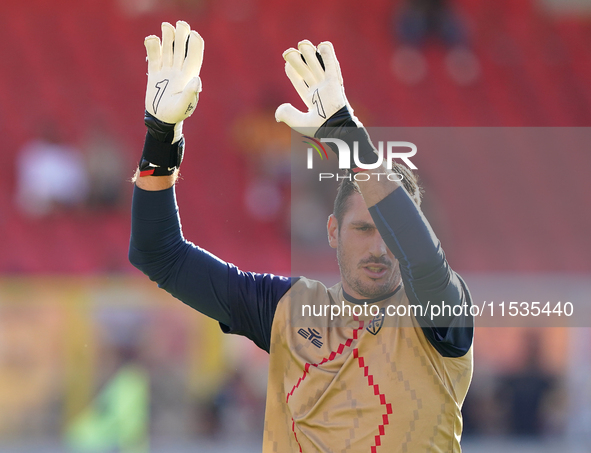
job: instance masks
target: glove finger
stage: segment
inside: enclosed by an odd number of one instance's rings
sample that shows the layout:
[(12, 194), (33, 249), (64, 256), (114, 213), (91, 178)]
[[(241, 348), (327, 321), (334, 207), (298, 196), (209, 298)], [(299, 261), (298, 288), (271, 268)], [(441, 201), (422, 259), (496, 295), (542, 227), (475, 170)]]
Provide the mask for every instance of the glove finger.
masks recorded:
[(204, 42), (201, 36), (195, 31), (191, 31), (189, 37), (187, 58), (185, 60), (182, 70), (190, 76), (197, 76), (200, 72), (203, 60)]
[(190, 27), (188, 23), (184, 21), (177, 21), (175, 33), (174, 48), (173, 67), (180, 70), (182, 68), (185, 57), (186, 52), (187, 40), (189, 36), (190, 31)]
[(337, 77), (341, 85), (343, 85), (343, 80), (339, 63), (335, 53), (334, 48), (331, 42), (326, 41), (318, 44), (318, 50), (323, 60), (325, 67), (326, 71), (326, 75), (330, 77)]
[(160, 40), (156, 35), (151, 35), (146, 37), (144, 43), (147, 53), (148, 68), (148, 72), (156, 72), (160, 70), (161, 64), (161, 49)]
[(178, 99), (177, 104), (181, 109), (185, 109), (183, 114), (185, 118), (186, 117), (190, 116), (193, 112), (197, 104), (198, 95), (201, 90), (201, 81), (199, 77), (195, 77), (189, 81), (183, 90)]
[(173, 46), (175, 35), (175, 30), (173, 26), (167, 22), (162, 22), (162, 67), (171, 67), (173, 62)]
[(185, 90), (191, 90), (196, 93), (200, 93), (202, 90), (202, 82), (200, 78), (201, 77), (195, 76), (197, 77), (194, 77), (190, 80), (185, 88)]
[(298, 110), (289, 103), (284, 103), (278, 107), (275, 113), (275, 118), (277, 122), (283, 122), (292, 128), (305, 125), (306, 123), (305, 119), (306, 115), (305, 113)]
[(302, 59), (302, 55), (297, 49), (290, 48), (283, 53), (283, 57), (296, 71), (309, 87), (313, 85), (317, 82), (316, 81), (310, 69), (304, 62)]
[(285, 65), (285, 71), (292, 84), (301, 98), (308, 107), (310, 107), (308, 100), (309, 94), (309, 89), (306, 85), (304, 81), (294, 68), (287, 62)]
[(305, 59), (307, 65), (314, 77), (314, 84), (324, 80), (325, 74), (316, 55), (316, 48), (309, 40), (305, 40), (298, 43), (298, 48), (301, 53)]

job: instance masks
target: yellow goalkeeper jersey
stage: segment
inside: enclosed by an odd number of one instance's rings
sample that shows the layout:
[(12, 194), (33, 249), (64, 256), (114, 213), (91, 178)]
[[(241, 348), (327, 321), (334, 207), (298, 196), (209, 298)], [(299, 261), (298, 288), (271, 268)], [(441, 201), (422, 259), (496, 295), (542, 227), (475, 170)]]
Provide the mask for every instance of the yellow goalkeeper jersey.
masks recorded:
[[(340, 283), (329, 289), (317, 281), (300, 278), (278, 303), (272, 324), (270, 350), (270, 363), (263, 447), (263, 452), (358, 452), (377, 453), (460, 452), (460, 439), (462, 428), (461, 408), (471, 380), (473, 363), (472, 346), (462, 357), (444, 357), (430, 342), (414, 316), (384, 316), (384, 309), (377, 317), (365, 312), (356, 317), (353, 311), (331, 322), (330, 315), (314, 318), (301, 316), (303, 305), (315, 305), (319, 307), (337, 305), (353, 308), (355, 304), (345, 299)], [(405, 292), (400, 288), (392, 296), (375, 303), (382, 309), (388, 306), (410, 305)]]
[[(162, 191), (144, 191), (136, 187), (134, 191), (129, 259), (160, 286), (190, 306), (219, 321), (223, 332), (244, 335), (270, 354), (270, 363), (263, 452), (365, 452), (369, 453), (424, 452), (459, 453), (462, 427), (461, 409), (472, 375), (472, 348), (473, 318), (468, 314), (442, 316), (432, 321), (426, 314), (409, 314), (410, 307), (425, 307), (430, 303), (458, 307), (470, 307), (470, 294), (463, 280), (450, 268), (439, 242), (423, 215), (405, 190), (395, 190), (368, 210), (385, 243), (397, 260), (404, 286), (376, 300), (358, 301), (345, 294), (340, 284), (328, 289), (321, 283), (304, 278), (294, 279), (274, 275), (244, 272), (183, 239), (173, 188)], [(340, 306), (345, 313), (331, 320), (333, 309)], [(368, 312), (358, 310), (365, 302), (374, 310)], [(330, 311), (317, 316), (325, 307)]]

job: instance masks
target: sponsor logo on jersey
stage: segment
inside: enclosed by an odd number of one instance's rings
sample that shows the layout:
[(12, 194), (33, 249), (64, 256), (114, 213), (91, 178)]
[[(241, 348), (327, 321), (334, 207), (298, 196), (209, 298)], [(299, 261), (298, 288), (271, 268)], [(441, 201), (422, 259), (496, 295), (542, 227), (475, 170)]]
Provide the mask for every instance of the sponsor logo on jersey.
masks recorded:
[(308, 328), (307, 330), (306, 330), (302, 328), (298, 330), (298, 334), (300, 335), (311, 342), (312, 344), (318, 348), (321, 348), (323, 344), (322, 340), (321, 342), (322, 337), (319, 332), (315, 329)]

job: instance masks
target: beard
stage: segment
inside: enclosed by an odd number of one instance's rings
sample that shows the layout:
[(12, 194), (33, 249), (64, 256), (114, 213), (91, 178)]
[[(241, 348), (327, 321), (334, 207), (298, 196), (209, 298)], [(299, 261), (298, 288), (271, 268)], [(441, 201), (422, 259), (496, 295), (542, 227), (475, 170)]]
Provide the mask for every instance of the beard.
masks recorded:
[[(355, 264), (350, 261), (339, 241), (339, 246), (337, 249), (337, 259), (343, 282), (346, 282), (349, 287), (364, 298), (369, 299), (379, 298), (395, 290), (400, 278), (400, 274), (398, 262), (393, 263), (387, 256), (376, 257), (372, 257), (362, 260)], [(376, 280), (366, 277), (362, 273), (362, 268), (369, 264), (380, 264), (387, 267), (388, 272), (382, 279)]]

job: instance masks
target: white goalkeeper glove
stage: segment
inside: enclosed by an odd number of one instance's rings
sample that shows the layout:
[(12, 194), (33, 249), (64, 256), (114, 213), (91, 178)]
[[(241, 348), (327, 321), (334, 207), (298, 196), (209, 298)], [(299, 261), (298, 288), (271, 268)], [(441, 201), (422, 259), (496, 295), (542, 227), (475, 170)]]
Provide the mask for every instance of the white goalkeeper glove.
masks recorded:
[(146, 37), (144, 43), (147, 51), (148, 71), (148, 80), (145, 101), (145, 108), (147, 113), (163, 123), (174, 126), (174, 133), (173, 144), (181, 138), (183, 120), (192, 114), (196, 106), (201, 88), (201, 82), (199, 75), (203, 60), (204, 42), (200, 35), (195, 31), (191, 30), (189, 24), (183, 21), (177, 21), (176, 28), (166, 22), (162, 23), (162, 42), (158, 37), (153, 35)]
[[(352, 115), (353, 112), (344, 93), (343, 81), (339, 64), (332, 43), (328, 42), (321, 42), (317, 48), (307, 39), (298, 43), (298, 49), (290, 48), (283, 53), (283, 57), (286, 61), (285, 70), (288, 77), (301, 98), (308, 108), (307, 112), (300, 111), (288, 103), (283, 104), (277, 108), (275, 115), (277, 122), (284, 122), (293, 129), (302, 133), (309, 133), (314, 132), (339, 110), (346, 106)], [(361, 125), (360, 121), (353, 117), (357, 125)]]
[[(367, 165), (377, 162), (377, 154), (362, 124), (354, 115), (345, 95), (340, 67), (333, 46), (330, 42), (321, 42), (317, 49), (308, 39), (298, 43), (298, 49), (290, 48), (283, 53), (286, 74), (308, 109), (307, 113), (300, 111), (287, 102), (276, 109), (275, 117), (278, 122), (284, 122), (293, 129), (304, 135), (313, 135), (317, 138), (336, 139), (344, 141), (352, 151), (354, 142), (358, 142), (359, 160)], [(355, 172), (357, 167), (351, 155), (346, 167)], [(328, 145), (339, 155), (337, 146), (329, 141)]]

